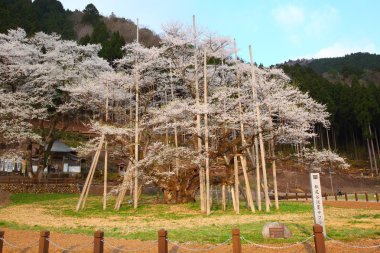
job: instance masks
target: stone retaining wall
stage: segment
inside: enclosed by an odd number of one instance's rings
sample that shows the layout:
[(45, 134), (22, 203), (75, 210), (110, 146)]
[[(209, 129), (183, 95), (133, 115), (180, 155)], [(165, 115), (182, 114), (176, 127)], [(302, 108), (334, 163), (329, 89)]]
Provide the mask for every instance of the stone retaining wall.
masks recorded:
[(12, 183), (3, 183), (5, 184), (0, 184), (0, 190), (7, 192), (14, 193), (72, 193), (70, 194), (76, 193), (80, 193), (79, 188), (77, 184), (34, 184)]

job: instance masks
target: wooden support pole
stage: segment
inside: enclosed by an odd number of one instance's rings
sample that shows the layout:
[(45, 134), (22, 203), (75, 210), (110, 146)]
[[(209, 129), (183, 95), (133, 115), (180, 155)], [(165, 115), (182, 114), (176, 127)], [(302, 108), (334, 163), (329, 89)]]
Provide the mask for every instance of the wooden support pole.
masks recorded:
[(328, 195), (329, 194), (325, 193), (325, 200), (328, 200)]
[(168, 253), (168, 246), (167, 235), (167, 231), (163, 229), (162, 229), (158, 231), (158, 253)]
[(238, 162), (237, 155), (234, 155), (234, 175), (235, 183), (234, 187), (235, 191), (235, 204), (236, 202), (235, 210), (238, 215), (240, 212), (239, 192), (239, 183), (238, 166)]
[[(211, 207), (210, 192), (210, 178), (209, 157), (209, 144), (208, 115), (206, 112), (204, 115), (204, 127), (205, 131), (204, 134), (205, 150), (206, 156), (205, 161), (205, 165), (206, 193), (206, 215), (210, 215), (211, 211)], [(208, 104), (208, 97), (207, 76), (207, 62), (206, 49), (204, 52), (204, 70), (203, 68), (204, 74), (204, 105), (207, 106)]]
[(287, 191), (286, 194), (286, 199), (289, 200), (289, 195)]
[(295, 193), (296, 199), (298, 202), (298, 193), (297, 192)]
[(255, 209), (252, 197), (252, 193), (251, 190), (248, 176), (247, 171), (247, 164), (246, 159), (244, 156), (240, 156), (241, 163), (243, 171), (245, 181), (245, 185), (247, 198), (248, 205), (252, 212), (255, 212)]
[(49, 240), (50, 232), (48, 231), (41, 231), (40, 234), (39, 245), (39, 249), (38, 253), (48, 253), (49, 251)]
[(4, 231), (0, 231), (0, 253), (3, 253), (3, 244), (4, 236), (5, 232)]
[(358, 197), (356, 191), (355, 194), (355, 201), (358, 201)]
[(233, 251), (231, 252), (236, 253), (241, 253), (241, 247), (240, 234), (240, 230), (238, 229), (232, 229), (232, 243)]
[(305, 198), (306, 202), (308, 200), (308, 196), (306, 191), (305, 193)]
[(379, 202), (379, 196), (377, 192), (375, 193), (376, 199), (376, 201)]
[(234, 187), (232, 186), (230, 186), (230, 189), (231, 197), (233, 205), (234, 211), (236, 211), (236, 203), (235, 196)]
[(226, 187), (224, 183), (222, 186), (222, 208), (224, 212), (226, 209)]
[(368, 193), (366, 191), (365, 194), (366, 202), (370, 201), (369, 200), (368, 197)]
[(255, 86), (255, 81), (256, 83), (255, 76), (254, 65), (251, 46), (249, 46), (250, 59), (250, 63), (252, 70), (251, 82), (252, 90), (252, 94), (255, 101), (257, 125), (257, 130), (259, 137), (259, 141), (261, 160), (263, 177), (265, 202), (266, 209), (266, 213), (270, 211), (270, 203), (268, 190), (267, 173), (266, 169), (265, 150), (262, 129), (261, 115), (259, 103), (257, 98), (257, 94)]
[[(126, 186), (128, 181), (132, 179), (129, 172), (132, 166), (132, 162), (130, 160), (129, 162), (126, 171), (124, 175), (123, 180), (121, 186), (122, 188), (118, 195), (117, 201), (116, 201), (114, 210), (119, 210), (122, 203), (124, 199), (126, 194), (127, 188)], [(130, 188), (131, 192), (133, 188), (133, 183), (131, 183)]]
[(94, 253), (103, 253), (104, 251), (104, 232), (99, 230), (95, 232), (94, 237)]
[(82, 192), (79, 199), (76, 207), (76, 211), (79, 211), (79, 209), (84, 207), (88, 193), (92, 180), (96, 167), (100, 153), (101, 148), (103, 145), (104, 140), (105, 136), (103, 134), (100, 140), (99, 145), (96, 152), (90, 168), (89, 173), (86, 179), (85, 183), (83, 187)]
[(89, 174), (89, 179), (88, 183), (86, 187), (87, 188), (82, 190), (84, 190), (84, 196), (82, 200), (82, 204), (81, 208), (82, 210), (85, 206), (86, 201), (89, 193), (90, 187), (92, 183), (93, 178), (96, 170), (97, 165), (101, 150), (103, 145), (104, 136), (103, 134), (103, 138), (100, 143), (97, 152), (99, 153), (95, 154), (94, 161), (94, 165), (90, 173)]
[[(135, 136), (134, 140), (135, 140), (134, 146), (135, 150), (134, 171), (134, 186), (133, 203), (134, 209), (137, 209), (138, 205), (138, 190), (139, 184), (138, 180), (139, 176), (138, 166), (137, 164), (139, 160), (139, 74), (138, 69), (134, 75), (135, 80), (135, 93), (136, 91), (135, 100)], [(137, 45), (139, 42), (139, 22), (137, 18), (136, 28), (137, 28), (136, 33), (136, 37)]]
[(104, 167), (104, 174), (103, 197), (103, 210), (106, 210), (107, 202), (107, 185), (108, 167), (108, 143), (106, 140), (105, 144), (105, 148)]
[(337, 198), (337, 194), (335, 192), (334, 195), (335, 201), (339, 200)]
[(315, 249), (316, 253), (326, 253), (326, 249), (325, 245), (323, 232), (323, 228), (321, 225), (317, 224), (316, 223), (313, 227), (314, 237)]
[(348, 197), (346, 192), (345, 195), (345, 200), (348, 201)]

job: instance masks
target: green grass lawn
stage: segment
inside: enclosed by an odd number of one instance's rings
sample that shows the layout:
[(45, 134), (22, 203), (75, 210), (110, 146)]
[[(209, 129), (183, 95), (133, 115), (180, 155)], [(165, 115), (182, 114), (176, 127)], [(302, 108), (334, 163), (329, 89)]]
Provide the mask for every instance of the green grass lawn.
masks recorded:
[[(43, 214), (52, 217), (58, 217), (64, 220), (76, 221), (70, 225), (54, 226), (36, 224), (32, 225), (9, 220), (3, 220), (0, 213), (0, 226), (16, 229), (41, 230), (46, 229), (52, 231), (68, 233), (79, 233), (92, 235), (95, 229), (101, 227), (109, 237), (113, 237), (131, 239), (156, 240), (158, 227), (150, 226), (156, 222), (164, 224), (169, 232), (170, 239), (181, 242), (189, 241), (200, 242), (220, 243), (230, 238), (232, 228), (240, 228), (242, 235), (249, 240), (257, 242), (276, 243), (283, 243), (285, 239), (263, 239), (261, 233), (262, 227), (266, 222), (280, 220), (287, 225), (293, 234), (292, 238), (286, 240), (288, 243), (302, 240), (312, 234), (312, 226), (313, 222), (312, 207), (310, 202), (298, 202), (284, 201), (280, 202), (280, 211), (272, 210), (269, 214), (263, 211), (252, 214), (245, 206), (245, 202), (241, 203), (240, 215), (235, 214), (230, 205), (225, 212), (221, 210), (221, 206), (214, 205), (210, 217), (200, 213), (198, 203), (193, 203), (170, 205), (156, 203), (156, 196), (143, 195), (138, 208), (134, 210), (131, 204), (124, 203), (119, 211), (113, 209), (115, 199), (111, 197), (108, 201), (107, 210), (102, 211), (102, 196), (89, 196), (85, 209), (76, 213), (75, 208), (79, 195), (67, 194), (12, 194), (11, 203), (8, 207), (3, 207), (3, 212), (8, 208), (17, 207), (17, 211), (26, 208), (37, 208), (43, 210)], [(339, 215), (340, 223), (327, 222), (326, 226), (329, 236), (341, 240), (353, 240), (359, 238), (376, 238), (380, 236), (380, 215), (373, 210), (368, 210), (350, 211), (345, 215), (345, 209), (325, 207), (326, 216)], [(126, 232), (126, 226), (135, 219), (141, 221), (141, 226), (135, 224), (132, 231)], [(89, 218), (99, 219), (99, 224), (91, 225), (85, 221)], [(103, 225), (102, 221), (106, 224), (110, 219), (121, 226), (114, 226)], [(374, 222), (373, 226), (368, 222)]]

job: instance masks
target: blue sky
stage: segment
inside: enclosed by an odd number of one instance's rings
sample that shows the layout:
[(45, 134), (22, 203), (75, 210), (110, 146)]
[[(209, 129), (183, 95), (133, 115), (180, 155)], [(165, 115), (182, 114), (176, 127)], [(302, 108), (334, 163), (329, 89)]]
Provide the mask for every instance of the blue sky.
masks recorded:
[(282, 62), (289, 59), (306, 58), (315, 58), (341, 56), (354, 52), (361, 52), (380, 53), (380, 1), (376, 0), (337, 0), (333, 1), (321, 0), (316, 1), (298, 0), (291, 1), (281, 0), (192, 0), (141, 0), (137, 1), (127, 0), (60, 0), (66, 9), (75, 10), (83, 10), (88, 3), (93, 3), (98, 9), (100, 13), (107, 16), (114, 12), (117, 16), (135, 20), (139, 18), (141, 25), (160, 33), (162, 24), (177, 21), (189, 25), (192, 21), (192, 14), (196, 15), (197, 25), (221, 35), (228, 36), (236, 39), (240, 57), (248, 60), (248, 45), (252, 44), (255, 61), (266, 66)]

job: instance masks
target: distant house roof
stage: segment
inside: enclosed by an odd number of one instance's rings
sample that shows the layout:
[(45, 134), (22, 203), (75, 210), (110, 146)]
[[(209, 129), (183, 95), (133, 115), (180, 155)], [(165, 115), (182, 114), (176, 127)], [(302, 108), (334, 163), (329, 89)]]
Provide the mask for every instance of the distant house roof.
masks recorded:
[(75, 151), (73, 148), (71, 148), (62, 142), (58, 140), (56, 140), (53, 144), (52, 149), (51, 147), (51, 152), (55, 152), (68, 153)]

